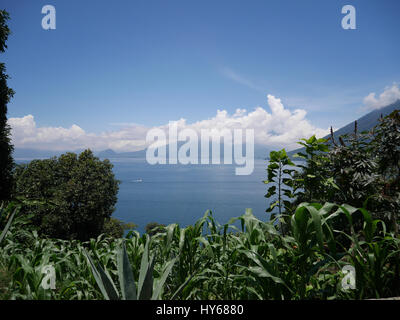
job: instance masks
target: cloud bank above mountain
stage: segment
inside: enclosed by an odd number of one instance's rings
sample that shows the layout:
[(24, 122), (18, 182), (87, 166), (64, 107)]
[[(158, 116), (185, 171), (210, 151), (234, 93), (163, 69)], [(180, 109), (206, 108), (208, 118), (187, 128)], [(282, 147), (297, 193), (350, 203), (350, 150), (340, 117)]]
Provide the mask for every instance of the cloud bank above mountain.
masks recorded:
[[(185, 119), (177, 119), (178, 129), (192, 128), (198, 132), (202, 129), (254, 129), (255, 137), (255, 143), (275, 148), (285, 147), (290, 150), (297, 147), (296, 142), (301, 138), (316, 134), (319, 138), (329, 133), (329, 129), (319, 128), (313, 125), (306, 118), (306, 111), (302, 109), (290, 110), (285, 108), (280, 99), (268, 94), (268, 103), (270, 112), (261, 107), (257, 107), (252, 111), (238, 108), (234, 114), (230, 114), (225, 110), (218, 110), (214, 117), (189, 124)], [(32, 114), (19, 118), (12, 118), (8, 120), (11, 127), (12, 141), (16, 148), (25, 148), (60, 151), (88, 148), (97, 151), (107, 149), (112, 149), (118, 152), (135, 151), (146, 148), (146, 134), (148, 130), (153, 128), (140, 125), (130, 125), (114, 131), (97, 134), (87, 132), (82, 128), (74, 124), (70, 128), (56, 127), (38, 127)], [(156, 127), (168, 131), (168, 124)]]
[(367, 111), (371, 111), (376, 109), (380, 109), (395, 102), (400, 99), (400, 90), (397, 84), (394, 84), (390, 87), (386, 87), (382, 93), (377, 97), (375, 92), (373, 92), (368, 95), (364, 98), (364, 106), (361, 110)]

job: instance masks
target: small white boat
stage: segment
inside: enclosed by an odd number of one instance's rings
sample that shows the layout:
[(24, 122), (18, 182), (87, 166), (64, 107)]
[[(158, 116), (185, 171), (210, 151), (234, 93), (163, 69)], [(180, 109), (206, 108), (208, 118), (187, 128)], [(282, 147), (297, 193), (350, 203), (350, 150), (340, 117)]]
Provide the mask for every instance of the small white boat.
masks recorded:
[(144, 181), (140, 178), (132, 181), (132, 182), (139, 183)]

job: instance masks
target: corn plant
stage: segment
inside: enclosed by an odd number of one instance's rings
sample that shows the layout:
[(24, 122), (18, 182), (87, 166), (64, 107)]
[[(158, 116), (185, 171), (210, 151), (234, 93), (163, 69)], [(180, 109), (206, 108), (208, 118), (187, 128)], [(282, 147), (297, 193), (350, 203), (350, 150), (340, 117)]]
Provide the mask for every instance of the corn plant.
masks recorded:
[[(369, 297), (380, 298), (387, 296), (391, 294), (399, 295), (400, 291), (399, 287), (400, 281), (400, 276), (398, 272), (400, 264), (399, 253), (400, 255), (400, 240), (395, 234), (386, 232), (386, 225), (382, 220), (376, 219), (374, 220), (370, 212), (363, 208), (357, 209), (353, 207), (345, 205), (340, 208), (347, 218), (352, 232), (344, 235), (350, 239), (352, 246), (346, 250), (348, 259), (355, 268), (356, 272), (356, 296), (360, 298), (365, 298)], [(361, 212), (364, 220), (361, 236), (355, 233), (353, 223), (353, 214), (357, 211)], [(344, 234), (341, 230), (337, 232)]]
[[(131, 266), (129, 260), (124, 241), (118, 252), (117, 261), (119, 284), (121, 291), (121, 297), (124, 300), (151, 300), (159, 299), (161, 295), (163, 286), (176, 260), (174, 259), (168, 262), (163, 269), (161, 277), (156, 282), (153, 276), (155, 259), (154, 256), (149, 256), (149, 246), (150, 240), (148, 237), (147, 239), (141, 262), (139, 277), (137, 288), (136, 286)], [(115, 300), (120, 299), (120, 296), (116, 287), (109, 273), (102, 268), (100, 264), (96, 267), (92, 259), (88, 253), (84, 251), (90, 265), (94, 277), (105, 299), (110, 300)]]
[[(111, 239), (103, 235), (86, 242), (42, 238), (35, 230), (30, 230), (24, 223), (25, 215), (16, 215), (0, 245), (0, 271), (6, 271), (8, 284), (6, 296), (11, 299), (61, 299), (65, 300), (124, 299), (225, 299), (235, 300), (246, 299), (363, 299), (400, 295), (397, 269), (399, 265), (400, 241), (396, 235), (387, 231), (383, 221), (372, 218), (371, 214), (363, 208), (355, 208), (347, 205), (308, 203), (303, 203), (298, 206), (288, 222), (287, 232), (284, 236), (272, 221), (261, 221), (252, 214), (251, 210), (223, 225), (218, 224), (212, 214), (208, 212), (192, 226), (182, 228), (175, 224), (167, 226), (160, 232), (150, 237), (133, 231), (126, 239)], [(342, 269), (346, 265), (352, 265), (356, 271), (356, 289), (346, 292), (341, 289)], [(42, 267), (51, 264), (55, 270), (57, 280), (55, 290), (43, 289), (41, 283), (43, 278)], [(359, 231), (353, 227), (354, 218), (361, 215), (364, 227)], [(337, 229), (336, 219), (347, 218), (348, 229)], [(351, 245), (345, 245), (337, 240), (339, 236), (346, 237)]]

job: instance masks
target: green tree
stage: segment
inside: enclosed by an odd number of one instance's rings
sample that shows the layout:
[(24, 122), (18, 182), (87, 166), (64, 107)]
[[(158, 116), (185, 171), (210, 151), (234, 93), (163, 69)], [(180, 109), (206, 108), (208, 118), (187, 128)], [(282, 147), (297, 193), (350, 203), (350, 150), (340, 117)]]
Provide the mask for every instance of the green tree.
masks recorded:
[(24, 203), (24, 211), (34, 213), (33, 222), (41, 233), (50, 237), (65, 239), (78, 239), (84, 241), (97, 236), (104, 231), (104, 224), (112, 215), (117, 198), (119, 180), (115, 179), (112, 169), (113, 165), (108, 160), (100, 161), (89, 149), (79, 155), (72, 153), (66, 153), (57, 158), (42, 160), (33, 160), (29, 164), (17, 165), (15, 172), (16, 185), (15, 189), (16, 197)]
[[(6, 73), (6, 69), (5, 64), (0, 62), (0, 201), (10, 199), (12, 191), (12, 186), (13, 182), (12, 177), (12, 172), (14, 164), (12, 156), (13, 148), (10, 141), (10, 128), (7, 123), (7, 105), (15, 92), (7, 86), (8, 75)], [(10, 33), (10, 31), (6, 23), (9, 18), (9, 14), (5, 10), (0, 10), (0, 52), (4, 52), (7, 47), (6, 42)]]

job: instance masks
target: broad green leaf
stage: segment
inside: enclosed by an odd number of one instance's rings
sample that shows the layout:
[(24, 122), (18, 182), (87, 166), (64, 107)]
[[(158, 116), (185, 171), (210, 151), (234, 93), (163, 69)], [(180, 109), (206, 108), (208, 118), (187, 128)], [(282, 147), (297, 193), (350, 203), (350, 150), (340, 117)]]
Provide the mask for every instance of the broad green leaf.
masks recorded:
[(118, 273), (119, 279), (122, 295), (122, 299), (127, 300), (137, 300), (136, 287), (135, 283), (132, 269), (129, 260), (126, 250), (125, 242), (123, 240), (121, 248), (118, 250), (117, 263)]
[(103, 270), (99, 264), (97, 269), (92, 259), (88, 253), (84, 248), (83, 252), (87, 259), (91, 268), (92, 272), (93, 275), (105, 299), (110, 300), (117, 300), (119, 299), (118, 294), (114, 285), (108, 274), (106, 274), (104, 270)]
[(169, 275), (176, 260), (177, 259), (173, 259), (170, 261), (168, 261), (165, 267), (162, 275), (160, 279), (157, 281), (156, 286), (156, 287), (152, 296), (152, 300), (156, 300), (160, 299), (160, 297), (161, 291), (167, 278)]

